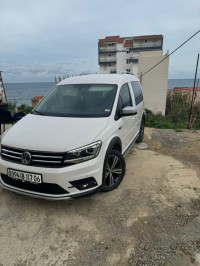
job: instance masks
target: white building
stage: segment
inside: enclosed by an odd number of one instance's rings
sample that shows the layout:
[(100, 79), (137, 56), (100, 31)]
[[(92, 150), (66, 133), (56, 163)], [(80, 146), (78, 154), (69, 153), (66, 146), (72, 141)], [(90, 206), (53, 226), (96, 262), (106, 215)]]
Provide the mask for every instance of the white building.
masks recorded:
[(0, 73), (0, 104), (4, 104), (7, 103), (6, 95), (5, 92), (2, 78), (1, 74), (1, 70)]
[(151, 110), (156, 113), (160, 112), (165, 115), (166, 99), (167, 91), (168, 73), (169, 57), (165, 60), (154, 69), (143, 76), (142, 75), (149, 69), (157, 63), (166, 57), (167, 55), (163, 55), (163, 35), (147, 35), (145, 36), (126, 37), (114, 36), (107, 36), (106, 38), (98, 40), (98, 50), (100, 73), (104, 74), (109, 73), (119, 73), (123, 71), (127, 71), (139, 77), (143, 88), (145, 103), (145, 107)]

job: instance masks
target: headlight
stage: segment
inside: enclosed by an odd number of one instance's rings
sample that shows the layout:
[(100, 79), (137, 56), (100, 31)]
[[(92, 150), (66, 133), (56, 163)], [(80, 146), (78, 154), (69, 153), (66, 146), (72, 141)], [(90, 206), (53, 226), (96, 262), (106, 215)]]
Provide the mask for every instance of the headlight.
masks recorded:
[(65, 154), (64, 163), (67, 164), (74, 164), (82, 162), (95, 158), (99, 153), (101, 146), (102, 142), (100, 140), (89, 145), (76, 149), (70, 151)]

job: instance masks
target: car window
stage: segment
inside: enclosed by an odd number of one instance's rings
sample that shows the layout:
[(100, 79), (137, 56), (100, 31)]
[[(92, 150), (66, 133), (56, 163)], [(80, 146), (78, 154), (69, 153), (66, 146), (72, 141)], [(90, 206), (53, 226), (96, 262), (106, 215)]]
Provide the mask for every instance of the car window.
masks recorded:
[(131, 81), (131, 84), (135, 98), (136, 105), (137, 105), (141, 102), (143, 101), (143, 95), (141, 87), (139, 82), (137, 81)]
[(132, 104), (129, 88), (127, 83), (125, 84), (121, 87), (121, 88), (119, 96), (118, 101), (115, 117), (115, 120), (118, 120), (122, 115), (122, 109), (128, 106), (132, 106)]
[(121, 87), (121, 88), (119, 96), (121, 99), (123, 107), (124, 108), (128, 106), (132, 106), (132, 104), (129, 88), (127, 83), (125, 84)]
[(69, 117), (108, 117), (111, 113), (117, 89), (117, 85), (113, 84), (69, 84), (65, 85), (57, 85), (38, 105), (33, 111), (32, 114), (52, 116)]

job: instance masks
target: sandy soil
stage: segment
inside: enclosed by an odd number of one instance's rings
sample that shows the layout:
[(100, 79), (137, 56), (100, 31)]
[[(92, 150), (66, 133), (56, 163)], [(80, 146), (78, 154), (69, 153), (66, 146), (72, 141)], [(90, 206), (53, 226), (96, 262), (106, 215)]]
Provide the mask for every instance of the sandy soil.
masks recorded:
[(187, 131), (176, 133), (172, 131), (146, 129), (144, 142), (133, 147), (126, 156), (127, 169), (125, 178), (119, 187), (110, 193), (99, 193), (79, 199), (55, 202), (31, 198), (6, 191), (0, 188), (0, 265), (116, 265), (200, 265), (200, 148), (200, 132), (194, 133)]

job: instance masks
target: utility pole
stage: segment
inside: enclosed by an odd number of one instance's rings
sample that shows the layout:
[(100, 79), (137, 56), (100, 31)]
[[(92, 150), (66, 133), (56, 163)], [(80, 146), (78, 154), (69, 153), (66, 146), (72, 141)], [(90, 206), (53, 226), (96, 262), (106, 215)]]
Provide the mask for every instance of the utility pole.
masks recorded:
[(192, 125), (192, 117), (194, 108), (195, 96), (196, 81), (197, 77), (198, 66), (199, 60), (199, 55), (198, 53), (196, 67), (195, 76), (193, 88), (192, 98), (191, 101), (190, 113), (189, 118), (188, 129), (191, 129)]

